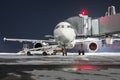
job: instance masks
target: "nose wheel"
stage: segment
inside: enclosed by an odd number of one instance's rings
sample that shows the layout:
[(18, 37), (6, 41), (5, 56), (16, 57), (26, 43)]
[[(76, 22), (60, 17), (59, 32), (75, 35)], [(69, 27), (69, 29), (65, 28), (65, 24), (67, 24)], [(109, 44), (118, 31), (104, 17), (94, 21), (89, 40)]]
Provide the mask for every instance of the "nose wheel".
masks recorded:
[(63, 56), (67, 56), (67, 52), (66, 49), (63, 49)]
[(65, 43), (62, 51), (63, 52), (63, 56), (67, 56), (67, 52), (65, 47)]

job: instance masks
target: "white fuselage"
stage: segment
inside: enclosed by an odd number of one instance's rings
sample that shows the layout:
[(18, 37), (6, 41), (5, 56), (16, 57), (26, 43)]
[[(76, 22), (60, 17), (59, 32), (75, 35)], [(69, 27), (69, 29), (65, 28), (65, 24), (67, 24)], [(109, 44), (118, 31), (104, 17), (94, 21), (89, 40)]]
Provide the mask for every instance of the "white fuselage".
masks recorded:
[(61, 44), (62, 45), (68, 46), (66, 45), (68, 45), (75, 40), (76, 36), (75, 32), (71, 25), (69, 23), (65, 22), (62, 22), (60, 23), (55, 27), (54, 32), (54, 36), (57, 42)]

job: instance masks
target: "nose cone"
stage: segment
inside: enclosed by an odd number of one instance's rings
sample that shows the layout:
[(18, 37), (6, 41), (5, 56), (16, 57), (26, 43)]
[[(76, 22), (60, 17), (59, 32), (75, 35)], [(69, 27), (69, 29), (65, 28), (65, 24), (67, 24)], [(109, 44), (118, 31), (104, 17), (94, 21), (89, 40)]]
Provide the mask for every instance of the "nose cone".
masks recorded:
[[(59, 24), (57, 25), (58, 29), (57, 27), (54, 31), (54, 36), (56, 40), (57, 41), (62, 44), (67, 44), (73, 41), (74, 39), (75, 41), (75, 37), (76, 37), (74, 29), (70, 27), (69, 29), (67, 26), (72, 26), (68, 23), (63, 23), (61, 24), (60, 22), (60, 25)], [(64, 27), (60, 27), (60, 26), (63, 26)]]
[(69, 43), (73, 41), (74, 40), (76, 36), (75, 37), (75, 33), (73, 29), (58, 29), (54, 30), (55, 39), (60, 42), (65, 43), (63, 44), (68, 43)]

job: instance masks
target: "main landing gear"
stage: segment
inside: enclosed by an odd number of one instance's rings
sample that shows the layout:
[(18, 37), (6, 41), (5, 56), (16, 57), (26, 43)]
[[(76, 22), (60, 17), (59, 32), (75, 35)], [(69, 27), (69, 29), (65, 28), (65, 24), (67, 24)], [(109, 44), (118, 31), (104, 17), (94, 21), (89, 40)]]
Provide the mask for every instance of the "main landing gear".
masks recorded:
[(81, 43), (80, 46), (80, 50), (78, 51), (78, 55), (85, 55), (85, 53), (83, 47), (83, 43)]
[(79, 50), (78, 53), (78, 55), (85, 55), (85, 54), (84, 50)]

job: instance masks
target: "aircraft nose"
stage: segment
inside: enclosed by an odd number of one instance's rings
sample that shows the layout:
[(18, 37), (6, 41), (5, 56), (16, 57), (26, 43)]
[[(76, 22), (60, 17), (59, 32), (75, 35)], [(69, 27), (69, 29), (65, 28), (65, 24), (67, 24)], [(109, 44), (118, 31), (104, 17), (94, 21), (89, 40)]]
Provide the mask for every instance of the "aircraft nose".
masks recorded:
[(65, 44), (66, 43), (68, 43), (74, 40), (75, 38), (75, 34), (73, 30), (63, 29), (65, 30), (61, 29), (63, 30), (55, 31), (55, 36), (57, 40), (58, 41), (59, 41)]
[(56, 40), (57, 41), (63, 44), (67, 44), (71, 42), (75, 39), (76, 35), (73, 28), (70, 26), (72, 25), (67, 22), (62, 22), (60, 23), (55, 27), (54, 32), (54, 36)]

